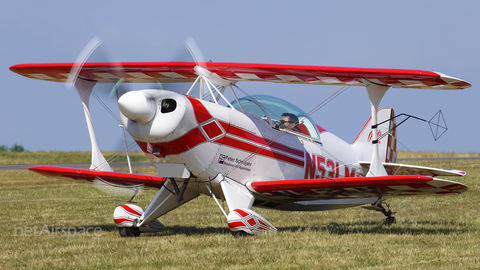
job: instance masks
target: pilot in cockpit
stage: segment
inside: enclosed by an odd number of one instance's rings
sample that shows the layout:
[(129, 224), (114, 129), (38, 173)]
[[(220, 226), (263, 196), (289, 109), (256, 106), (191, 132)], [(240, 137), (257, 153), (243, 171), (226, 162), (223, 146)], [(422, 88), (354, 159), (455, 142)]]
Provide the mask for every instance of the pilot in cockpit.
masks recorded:
[(291, 113), (283, 113), (280, 121), (281, 123), (281, 127), (283, 127), (289, 130), (296, 132), (300, 132), (300, 129), (298, 128), (299, 122), (298, 117), (295, 115)]

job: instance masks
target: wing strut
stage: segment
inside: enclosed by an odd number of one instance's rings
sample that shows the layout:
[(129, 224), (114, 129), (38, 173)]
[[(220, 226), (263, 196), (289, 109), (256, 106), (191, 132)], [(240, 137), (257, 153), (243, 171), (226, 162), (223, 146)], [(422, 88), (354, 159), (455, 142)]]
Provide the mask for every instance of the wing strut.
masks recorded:
[(89, 101), (91, 93), (96, 82), (92, 81), (88, 81), (77, 77), (75, 81), (74, 80), (74, 85), (81, 99), (84, 111), (88, 129), (92, 147), (92, 163), (90, 169), (94, 170), (103, 171), (108, 171), (113, 172), (113, 171), (101, 152), (98, 146), (96, 139), (89, 107)]
[(376, 84), (366, 79), (362, 79), (367, 90), (368, 95), (371, 107), (372, 127), (372, 146), (373, 148), (371, 165), (368, 172), (367, 172), (366, 176), (386, 176), (388, 175), (380, 159), (379, 151), (378, 146), (378, 133), (377, 129), (378, 125), (377, 113), (380, 102), (386, 92), (390, 87), (390, 86)]
[[(232, 90), (231, 85), (235, 85), (236, 81), (224, 79), (217, 75), (200, 66), (195, 66), (194, 69), (196, 74), (198, 74), (198, 77), (187, 92), (186, 95), (190, 95), (195, 85), (199, 82), (199, 99), (203, 101), (203, 86), (205, 82), (205, 84), (214, 102), (218, 104), (220, 97), (227, 103), (230, 108), (235, 109), (226, 98), (223, 93), (228, 85)], [(222, 87), (220, 90), (214, 85), (216, 84)], [(218, 94), (215, 98), (214, 90)]]

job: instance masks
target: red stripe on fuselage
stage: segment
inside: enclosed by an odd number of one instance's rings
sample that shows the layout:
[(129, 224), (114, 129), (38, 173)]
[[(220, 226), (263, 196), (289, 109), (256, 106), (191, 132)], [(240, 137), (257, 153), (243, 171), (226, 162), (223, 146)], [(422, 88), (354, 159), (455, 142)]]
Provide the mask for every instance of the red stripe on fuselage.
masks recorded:
[(228, 130), (228, 133), (242, 138), (251, 141), (261, 144), (266, 145), (272, 148), (286, 152), (297, 156), (303, 158), (304, 156), (304, 152), (293, 148), (288, 147), (282, 144), (269, 140), (268, 141), (261, 137), (239, 128), (231, 125), (230, 126)]
[[(236, 149), (252, 153), (257, 152), (257, 154), (291, 163), (300, 166), (304, 166), (303, 156), (303, 152), (283, 145), (278, 143), (273, 143), (268, 146), (270, 147), (274, 146), (278, 149), (295, 155), (302, 158), (301, 160), (293, 158), (283, 154), (277, 153), (265, 147), (267, 142), (263, 138), (256, 136), (262, 139), (254, 142), (260, 143), (263, 140), (264, 145), (260, 146), (256, 146), (249, 143), (233, 138), (224, 136), (211, 143), (217, 143), (226, 145)], [(156, 148), (160, 149), (158, 154), (154, 155), (158, 157), (165, 157), (169, 155), (177, 155), (187, 151), (195, 147), (200, 144), (208, 142), (198, 127), (188, 132), (181, 137), (169, 142), (157, 143), (150, 143), (152, 149), (157, 149)], [(255, 136), (247, 131), (239, 132), (242, 129), (234, 128), (238, 131), (235, 134), (243, 139), (251, 141), (252, 136)], [(143, 152), (153, 154), (148, 149), (148, 143), (136, 141)], [(242, 136), (240, 135), (250, 134), (251, 136)], [(229, 131), (233, 128), (230, 125)], [(220, 122), (223, 127), (224, 123)]]
[[(159, 148), (161, 153), (155, 156), (164, 157), (168, 155), (173, 155), (182, 153), (187, 151), (202, 143), (208, 142), (207, 140), (199, 129), (200, 128), (196, 127), (185, 134), (181, 137), (176, 139), (169, 142), (157, 143), (151, 143), (152, 148)], [(142, 142), (137, 141), (137, 143), (143, 152), (150, 153), (148, 150), (148, 143)]]
[[(304, 157), (304, 152), (293, 148), (288, 147), (270, 140), (266, 141), (263, 137), (258, 136), (252, 133), (231, 125), (222, 121), (219, 121), (222, 126), (227, 133), (231, 134), (250, 141), (271, 147), (271, 148), (286, 152), (297, 156), (303, 159)], [(211, 115), (202, 103), (198, 99), (188, 96), (186, 96), (190, 101), (194, 109), (195, 115), (198, 123), (200, 124), (213, 118)], [(298, 165), (303, 166), (303, 161), (296, 160), (284, 155), (274, 153), (269, 150), (265, 150), (272, 153), (266, 154), (268, 152), (265, 152), (261, 155), (278, 158), (285, 161)], [(247, 144), (243, 143), (244, 147), (237, 147), (234, 145), (228, 145), (242, 150), (248, 151), (254, 147), (256, 152), (260, 147), (251, 146), (247, 148)], [(210, 124), (203, 126), (203, 128), (211, 139), (217, 135), (212, 135), (208, 133), (208, 128), (207, 128)], [(223, 136), (221, 139), (214, 141), (217, 143), (225, 143), (224, 141), (222, 142)], [(222, 133), (215, 133), (219, 135)]]
[(249, 152), (258, 154), (259, 155), (276, 159), (291, 163), (295, 165), (301, 166), (305, 166), (303, 160), (298, 160), (287, 156), (282, 154), (277, 153), (263, 147), (259, 147), (239, 140), (229, 137), (225, 137), (223, 143), (225, 145), (241, 150)]
[[(300, 166), (304, 166), (303, 157), (304, 159), (304, 152), (270, 140), (266, 140), (262, 137), (256, 135), (252, 133), (231, 125), (222, 121), (218, 121), (227, 133), (246, 140), (253, 143), (261, 144), (261, 147), (229, 137), (223, 136), (212, 143), (224, 144), (237, 149), (249, 152), (254, 152), (259, 151), (257, 154), (268, 157), (274, 158)], [(208, 138), (203, 135), (198, 126), (181, 137), (169, 142), (157, 143), (150, 143), (142, 142), (137, 142), (142, 151), (148, 153), (153, 154), (158, 157), (163, 158), (169, 155), (174, 155), (183, 153), (193, 148), (202, 143), (208, 142)], [(201, 124), (214, 118), (212, 116), (201, 102), (200, 100), (189, 96), (186, 96), (192, 104), (197, 122)], [(212, 138), (221, 135), (222, 130), (213, 122), (202, 126), (203, 130)], [(265, 148), (265, 146), (291, 154), (301, 158), (301, 160), (295, 159), (283, 154), (277, 153)], [(149, 150), (149, 148), (154, 150)]]
[(190, 101), (193, 107), (195, 113), (196, 119), (199, 124), (209, 120), (213, 118), (212, 117), (208, 111), (204, 106), (198, 99), (188, 96), (186, 96)]

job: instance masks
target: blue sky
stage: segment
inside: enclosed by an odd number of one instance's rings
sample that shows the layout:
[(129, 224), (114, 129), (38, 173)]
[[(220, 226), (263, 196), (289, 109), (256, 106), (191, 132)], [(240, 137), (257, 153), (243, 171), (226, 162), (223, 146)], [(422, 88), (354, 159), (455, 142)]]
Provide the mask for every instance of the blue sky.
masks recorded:
[[(397, 114), (406, 113), (429, 119), (441, 108), (449, 129), (438, 141), (434, 141), (428, 124), (410, 119), (398, 129), (399, 150), (455, 152), (480, 152), (478, 140), (480, 114), (478, 110), (480, 99), (479, 85), (480, 58), (479, 1), (330, 1), (186, 1), (50, 1), (4, 1), (0, 4), (1, 62), (0, 77), (3, 82), (0, 101), (1, 125), (0, 145), (20, 144), (30, 151), (90, 151), (90, 143), (82, 109), (77, 93), (73, 90), (67, 90), (63, 84), (27, 79), (8, 70), (11, 65), (26, 63), (73, 62), (87, 42), (96, 35), (104, 40), (102, 47), (120, 61), (171, 61), (178, 57), (184, 39), (190, 35), (194, 38), (207, 60), (218, 62), (237, 62), (383, 68), (418, 69), (439, 72), (469, 81), (473, 86), (464, 91), (447, 91), (400, 89), (389, 89), (380, 106), (392, 106)], [(363, 87), (352, 87), (312, 116), (317, 123), (349, 143), (355, 139), (370, 115), (367, 93)], [(291, 85), (246, 82), (238, 84), (250, 94), (270, 94), (286, 99), (308, 111), (340, 88), (336, 86)], [(92, 100), (92, 111), (99, 146), (103, 150), (119, 150), (123, 145), (121, 131), (117, 123), (96, 101)]]

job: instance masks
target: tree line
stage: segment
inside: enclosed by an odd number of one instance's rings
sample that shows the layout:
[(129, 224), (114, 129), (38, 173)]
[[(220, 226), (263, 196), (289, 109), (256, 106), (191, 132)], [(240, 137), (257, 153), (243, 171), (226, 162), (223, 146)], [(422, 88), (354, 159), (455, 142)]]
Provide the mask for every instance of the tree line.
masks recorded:
[(6, 145), (0, 145), (0, 152), (24, 152), (25, 150), (25, 148), (21, 145), (15, 143), (11, 146), (9, 147)]

